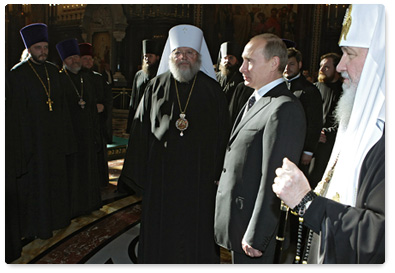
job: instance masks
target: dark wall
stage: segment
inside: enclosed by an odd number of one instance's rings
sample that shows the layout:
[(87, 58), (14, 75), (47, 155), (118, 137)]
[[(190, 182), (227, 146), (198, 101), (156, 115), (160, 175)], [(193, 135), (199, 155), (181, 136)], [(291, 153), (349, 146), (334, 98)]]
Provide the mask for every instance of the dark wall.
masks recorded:
[[(239, 41), (242, 48), (249, 39), (263, 29), (264, 21), (269, 18), (273, 9), (279, 10), (290, 5), (280, 5), (270, 4), (252, 5), (206, 4), (197, 6), (192, 4), (190, 5), (122, 5), (124, 14), (127, 19), (126, 35), (120, 46), (114, 46), (111, 56), (117, 56), (115, 50), (119, 50), (121, 71), (130, 86), (136, 72), (141, 64), (141, 40), (151, 38), (157, 39), (164, 44), (170, 28), (178, 24), (199, 24), (203, 31), (214, 64), (215, 63), (221, 43), (233, 39)], [(341, 29), (341, 24), (347, 5), (308, 5), (293, 5), (293, 12), (296, 13), (292, 38), (303, 55), (304, 68), (314, 72), (319, 68), (319, 55), (329, 52), (340, 52), (337, 42)], [(49, 28), (50, 44), (49, 60), (60, 65), (60, 61), (55, 46), (60, 41), (67, 38), (75, 37), (81, 42), (81, 24), (60, 25), (53, 22), (53, 18), (48, 18), (46, 11), (48, 5), (34, 4), (32, 8), (36, 14), (24, 14), (15, 8), (10, 13), (6, 5), (6, 70), (10, 69), (13, 65), (19, 61), (20, 55), (24, 48), (19, 32), (20, 28), (27, 24), (40, 21), (48, 24)], [(265, 17), (261, 25), (257, 24), (257, 16), (261, 12)], [(321, 24), (319, 36), (314, 27), (317, 22)], [(282, 32), (278, 35), (280, 36), (289, 34)], [(316, 17), (319, 10), (319, 18)], [(279, 19), (282, 13), (278, 13)], [(111, 64), (113, 69), (115, 64)]]
[(142, 60), (141, 58), (142, 48), (142, 41), (145, 39), (154, 39), (160, 44), (159, 47), (163, 49), (168, 35), (168, 31), (174, 26), (180, 24), (192, 24), (192, 22), (184, 19), (180, 20), (165, 18), (152, 18), (143, 20), (137, 19), (128, 21), (128, 26), (126, 30), (126, 36), (122, 42), (121, 57), (121, 70), (128, 81), (130, 87), (131, 86), (134, 75), (140, 68)]

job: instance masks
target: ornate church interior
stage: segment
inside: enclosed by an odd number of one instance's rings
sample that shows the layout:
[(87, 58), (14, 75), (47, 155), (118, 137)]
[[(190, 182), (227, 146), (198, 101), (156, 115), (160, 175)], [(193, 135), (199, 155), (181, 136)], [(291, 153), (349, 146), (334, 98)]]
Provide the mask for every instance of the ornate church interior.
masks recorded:
[[(141, 198), (129, 193), (121, 193), (117, 191), (117, 180), (121, 172), (129, 136), (126, 128), (133, 80), (135, 73), (141, 69), (142, 57), (142, 40), (151, 38), (164, 46), (170, 28), (180, 24), (189, 24), (199, 27), (203, 31), (214, 66), (216, 65), (221, 44), (227, 41), (234, 41), (242, 47), (255, 35), (268, 32), (273, 33), (280, 37), (294, 42), (303, 55), (303, 69), (311, 78), (314, 83), (317, 79), (321, 55), (330, 52), (341, 53), (338, 43), (344, 16), (348, 5), (322, 4), (7, 4), (5, 8), (5, 70), (9, 71), (20, 59), (25, 46), (19, 32), (24, 26), (34, 23), (43, 23), (48, 26), (49, 42), (49, 51), (48, 60), (61, 68), (62, 62), (54, 46), (61, 41), (75, 37), (79, 43), (89, 43), (93, 45), (94, 67), (96, 71), (103, 74), (107, 72), (111, 73), (113, 103), (112, 120), (113, 143), (107, 145), (109, 173), (109, 184), (101, 190), (103, 206), (90, 214), (76, 217), (68, 227), (54, 231), (50, 239), (22, 238), (22, 251), (20, 257), (9, 263), (15, 264), (79, 264), (129, 264), (136, 263), (139, 221), (141, 213)], [(231, 263), (230, 252), (221, 248), (221, 263)]]

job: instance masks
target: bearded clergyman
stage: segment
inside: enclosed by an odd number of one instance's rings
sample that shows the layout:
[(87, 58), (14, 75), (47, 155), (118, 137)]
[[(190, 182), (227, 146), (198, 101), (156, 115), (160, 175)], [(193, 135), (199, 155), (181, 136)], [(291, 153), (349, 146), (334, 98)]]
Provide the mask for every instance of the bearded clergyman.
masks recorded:
[(317, 147), (310, 165), (309, 176), (309, 181), (312, 188), (314, 188), (322, 178), (331, 154), (336, 137), (338, 128), (338, 122), (336, 122), (335, 113), (335, 109), (340, 98), (343, 92), (342, 85), (343, 84), (341, 74), (335, 70), (342, 57), (336, 53), (328, 53), (321, 56), (318, 80), (315, 84), (321, 94), (323, 107), (323, 125)]
[(129, 113), (127, 126), (126, 133), (130, 133), (130, 128), (139, 103), (143, 95), (145, 89), (149, 81), (156, 76), (159, 64), (160, 58), (159, 46), (157, 41), (151, 39), (147, 39), (142, 41), (142, 61), (141, 70), (137, 71), (134, 77), (129, 108)]
[(149, 82), (139, 105), (131, 127), (129, 143), (122, 172), (123, 180), (138, 194), (142, 194), (142, 212), (138, 256), (138, 263), (220, 263), (219, 249), (214, 240), (214, 212), (217, 183), (222, 170), (223, 159), (229, 134), (229, 113), (226, 99), (216, 79), (214, 69), (202, 31), (197, 27), (190, 25), (178, 25), (169, 30), (169, 34), (158, 70), (157, 76)]
[[(34, 23), (26, 26), (19, 30), (27, 52), (27, 57), (11, 69), (6, 79), (6, 138), (6, 200), (6, 259), (9, 263), (20, 256), (21, 238), (32, 238), (47, 239), (53, 237), (53, 231), (65, 227), (70, 224), (71, 217), (68, 209), (70, 205), (68, 189), (66, 156), (75, 151), (76, 144), (73, 138), (70, 116), (67, 106), (65, 95), (62, 88), (57, 67), (52, 63), (47, 61), (49, 50), (48, 26), (41, 23)], [(15, 168), (13, 172), (11, 166)]]
[(385, 262), (385, 125), (385, 48), (385, 7), (381, 5), (353, 4), (348, 7), (344, 20), (339, 42), (343, 54), (336, 68), (343, 78), (343, 93), (338, 102), (335, 114), (339, 127), (332, 153), (323, 178), (314, 190), (311, 189), (307, 179), (291, 161), (284, 157), (282, 168), (276, 170), (277, 176), (272, 187), (275, 194), (300, 217), (300, 225), (305, 225), (311, 230), (303, 252), (299, 243), (296, 247), (295, 262), (307, 263), (351, 264), (361, 263), (381, 264)]
[(233, 42), (225, 42), (221, 45), (218, 60), (219, 71), (215, 74), (227, 98), (229, 104), (230, 103), (237, 85), (241, 82), (243, 82), (243, 77), (239, 70), (241, 63), (241, 50), (237, 43)]

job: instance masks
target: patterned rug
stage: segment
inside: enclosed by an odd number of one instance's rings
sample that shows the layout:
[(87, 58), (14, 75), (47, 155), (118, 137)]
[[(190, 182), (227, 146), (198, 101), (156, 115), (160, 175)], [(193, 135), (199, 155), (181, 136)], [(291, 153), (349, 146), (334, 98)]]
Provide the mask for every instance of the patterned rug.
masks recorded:
[[(48, 248), (29, 262), (29, 264), (136, 264), (141, 211), (141, 201), (137, 200), (126, 206), (100, 218), (78, 229)], [(116, 191), (117, 181), (123, 166), (123, 159), (119, 159), (109, 161), (109, 173), (110, 183), (108, 187), (102, 189), (102, 198), (104, 203), (111, 205), (111, 203), (125, 197), (125, 194), (121, 194)], [(229, 251), (221, 248), (221, 263), (226, 264), (231, 263), (231, 259)]]
[(129, 263), (136, 263), (136, 254), (139, 230), (139, 223), (141, 212), (141, 202), (137, 202), (121, 209), (98, 220), (90, 224), (71, 234), (48, 249), (28, 263), (39, 264), (70, 264), (93, 263), (99, 264), (112, 263), (122, 264)]

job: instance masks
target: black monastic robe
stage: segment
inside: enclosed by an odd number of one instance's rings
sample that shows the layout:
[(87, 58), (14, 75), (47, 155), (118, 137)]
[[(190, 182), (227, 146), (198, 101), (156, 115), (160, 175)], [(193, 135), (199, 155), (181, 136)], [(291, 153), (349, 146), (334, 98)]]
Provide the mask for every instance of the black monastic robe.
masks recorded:
[(96, 103), (104, 106), (103, 112), (97, 112), (100, 138), (100, 148), (97, 157), (98, 159), (99, 183), (101, 187), (106, 187), (109, 182), (108, 157), (107, 144), (112, 143), (112, 120), (113, 100), (111, 87), (105, 79), (102, 74), (92, 70), (85, 70), (90, 79), (93, 84), (96, 97)]
[(226, 96), (229, 105), (230, 103), (232, 98), (235, 90), (237, 86), (240, 82), (243, 82), (243, 77), (241, 73), (236, 69), (234, 72), (226, 76), (221, 73), (222, 72), (217, 72), (216, 75), (218, 81), (222, 88), (222, 89)]
[(371, 149), (366, 156), (361, 167), (358, 188), (357, 198), (355, 207), (347, 206), (332, 200), (318, 196), (311, 204), (304, 217), (304, 224), (318, 235), (314, 237), (309, 263), (349, 264), (364, 263), (385, 263), (385, 132), (382, 137)]
[(9, 83), (7, 74), (6, 73), (5, 96), (5, 168), (5, 220), (5, 262), (10, 263), (21, 256), (22, 248), (20, 229), (18, 198), (17, 178), (25, 174), (27, 170), (22, 146), (22, 141), (20, 112), (17, 107), (18, 103), (15, 99)]
[(330, 158), (335, 141), (337, 133), (338, 128), (338, 124), (336, 121), (334, 112), (338, 102), (342, 93), (342, 82), (343, 81), (339, 80), (334, 83), (327, 83), (319, 82), (315, 83), (321, 94), (322, 99), (323, 111), (323, 126), (322, 131), (325, 131), (326, 141), (327, 142), (323, 143), (319, 142), (310, 165), (309, 173), (309, 177), (308, 177), (311, 187), (314, 188), (322, 178), (324, 174), (327, 165)]
[(9, 82), (13, 95), (13, 106), (19, 114), (19, 120), (17, 119), (21, 137), (20, 146), (23, 152), (23, 158), (16, 158), (18, 166), (26, 166), (26, 172), (17, 178), (18, 205), (20, 221), (20, 236), (25, 237), (37, 237), (44, 239), (52, 238), (52, 231), (66, 226), (70, 223), (69, 200), (68, 184), (66, 166), (66, 154), (72, 153), (75, 148), (71, 126), (70, 117), (67, 107), (64, 93), (60, 84), (58, 70), (56, 66), (48, 62), (43, 65), (31, 63), (48, 89), (47, 78), (44, 65), (47, 69), (50, 80), (50, 97), (53, 102), (52, 107), (53, 111), (49, 111), (48, 98), (40, 81), (26, 61), (18, 64), (12, 69), (9, 75)]
[[(199, 71), (185, 115), (189, 125), (182, 137), (175, 125), (180, 113), (176, 95), (174, 78), (169, 71), (150, 81), (138, 109), (132, 127), (129, 144), (122, 173), (134, 190), (143, 195), (143, 207), (139, 246), (139, 263), (219, 263), (219, 248), (214, 241), (214, 213), (217, 184), (222, 168), (224, 154), (229, 134), (229, 116), (226, 99), (218, 83), (203, 73)], [(184, 110), (192, 82), (188, 84), (177, 83), (180, 95), (181, 106)]]
[[(71, 216), (75, 217), (89, 213), (101, 207), (101, 197), (98, 170), (97, 154), (101, 147), (100, 145), (101, 141), (99, 130), (95, 92), (87, 74), (81, 71), (77, 74), (68, 71), (68, 77), (64, 71), (60, 74), (62, 86), (66, 95), (71, 117), (73, 129), (77, 143), (77, 152), (72, 154), (67, 157), (67, 165), (70, 193), (70, 202)], [(75, 87), (80, 95), (83, 87), (83, 99), (86, 103), (84, 110), (78, 103), (80, 99), (75, 89)], [(83, 79), (83, 83), (81, 86), (81, 75)]]
[(156, 74), (156, 73), (149, 75), (145, 72), (142, 70), (140, 70), (136, 72), (133, 82), (129, 107), (128, 121), (126, 131), (126, 133), (130, 133), (131, 124), (132, 124), (137, 108), (144, 93), (144, 91), (148, 83)]

